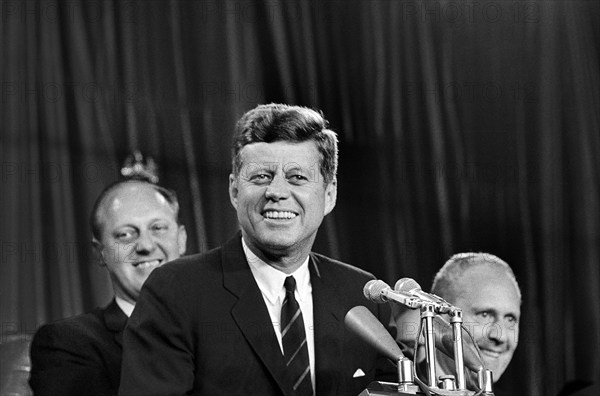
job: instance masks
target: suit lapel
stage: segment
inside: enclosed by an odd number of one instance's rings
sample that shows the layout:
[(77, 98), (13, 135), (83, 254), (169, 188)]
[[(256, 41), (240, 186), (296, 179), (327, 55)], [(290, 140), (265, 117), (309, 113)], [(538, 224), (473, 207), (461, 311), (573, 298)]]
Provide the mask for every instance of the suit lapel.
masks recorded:
[(337, 285), (333, 283), (331, 277), (326, 276), (328, 269), (326, 265), (322, 265), (319, 257), (311, 253), (311, 262), (309, 266), (311, 278), (313, 305), (313, 318), (314, 328), (315, 350), (316, 394), (336, 394), (341, 378), (338, 378), (341, 371), (339, 366), (343, 361), (343, 345), (342, 341), (344, 332), (343, 321), (346, 311), (339, 296)]
[(247, 263), (241, 244), (241, 236), (238, 232), (235, 237), (226, 243), (223, 248), (222, 264), (223, 268), (224, 287), (237, 297), (238, 301), (233, 307), (231, 313), (238, 327), (254, 351), (285, 394), (292, 394), (291, 381), (288, 377), (285, 368), (285, 363), (271, 321), (264, 299)]

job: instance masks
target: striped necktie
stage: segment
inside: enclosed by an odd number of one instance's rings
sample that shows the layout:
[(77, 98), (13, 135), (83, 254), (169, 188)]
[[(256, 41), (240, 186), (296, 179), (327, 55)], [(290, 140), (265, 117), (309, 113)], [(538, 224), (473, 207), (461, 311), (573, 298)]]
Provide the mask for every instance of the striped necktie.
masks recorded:
[(293, 388), (297, 395), (312, 395), (313, 391), (312, 387), (307, 342), (302, 314), (300, 307), (295, 297), (296, 282), (293, 276), (290, 276), (285, 279), (284, 286), (286, 290), (286, 297), (282, 307), (281, 316), (282, 341), (286, 365), (293, 380)]

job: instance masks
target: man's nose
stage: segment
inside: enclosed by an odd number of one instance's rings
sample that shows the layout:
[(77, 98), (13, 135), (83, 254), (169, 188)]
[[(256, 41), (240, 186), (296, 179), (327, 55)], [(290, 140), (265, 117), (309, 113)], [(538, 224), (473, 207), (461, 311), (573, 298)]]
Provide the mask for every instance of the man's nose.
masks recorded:
[(265, 197), (270, 200), (277, 201), (288, 198), (290, 194), (289, 186), (287, 181), (284, 177), (276, 175), (271, 182), (267, 187), (265, 193)]
[(140, 254), (141, 253), (148, 253), (152, 252), (155, 248), (156, 244), (153, 237), (151, 236), (149, 232), (142, 232), (136, 242), (136, 253)]
[(501, 344), (507, 342), (507, 329), (502, 326), (500, 322), (496, 321), (491, 323), (487, 326), (486, 332), (487, 338), (488, 338), (496, 343)]

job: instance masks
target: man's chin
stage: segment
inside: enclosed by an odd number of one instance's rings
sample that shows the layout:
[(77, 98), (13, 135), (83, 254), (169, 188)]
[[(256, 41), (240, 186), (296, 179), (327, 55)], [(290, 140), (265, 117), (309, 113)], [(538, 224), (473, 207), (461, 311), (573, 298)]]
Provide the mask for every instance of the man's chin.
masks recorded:
[(285, 251), (293, 248), (297, 245), (298, 237), (288, 232), (282, 231), (270, 231), (268, 232), (264, 232), (257, 235), (256, 240), (259, 248), (267, 250), (276, 251)]
[(266, 254), (277, 256), (281, 256), (288, 255), (295, 251), (295, 243), (285, 240), (269, 240), (263, 242), (261, 249)]
[(507, 365), (502, 362), (497, 360), (497, 359), (492, 360), (483, 358), (485, 359), (484, 360), (485, 368), (491, 370), (493, 374), (493, 379), (495, 383), (502, 375), (505, 372)]

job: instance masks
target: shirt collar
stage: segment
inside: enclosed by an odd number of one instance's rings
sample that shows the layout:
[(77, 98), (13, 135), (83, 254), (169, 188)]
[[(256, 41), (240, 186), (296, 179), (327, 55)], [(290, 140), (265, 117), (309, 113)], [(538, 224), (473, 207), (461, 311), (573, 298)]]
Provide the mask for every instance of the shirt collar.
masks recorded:
[(242, 237), (242, 244), (246, 258), (255, 279), (264, 296), (271, 304), (275, 304), (279, 298), (283, 301), (285, 297), (284, 281), (289, 276), (295, 276), (297, 291), (296, 295), (301, 303), (306, 296), (311, 296), (310, 273), (308, 265), (309, 261), (309, 257), (307, 257), (300, 267), (291, 274), (287, 274), (271, 266), (263, 261), (252, 252)]
[(115, 296), (115, 298), (116, 302), (120, 309), (124, 312), (127, 317), (130, 317), (135, 307), (135, 305), (117, 296)]

